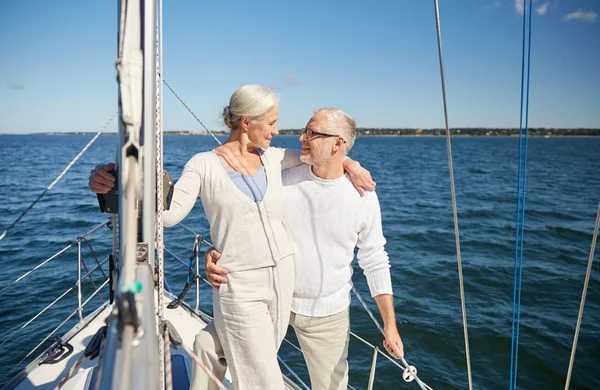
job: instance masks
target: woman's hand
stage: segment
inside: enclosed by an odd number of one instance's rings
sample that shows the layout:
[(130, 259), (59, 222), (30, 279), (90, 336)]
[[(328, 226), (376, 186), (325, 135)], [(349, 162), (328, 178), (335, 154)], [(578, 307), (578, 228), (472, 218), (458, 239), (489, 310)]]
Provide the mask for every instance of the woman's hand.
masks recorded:
[(220, 267), (216, 264), (219, 259), (221, 255), (215, 248), (211, 248), (206, 252), (204, 257), (205, 263), (205, 271), (208, 279), (210, 283), (214, 288), (218, 289), (222, 283), (227, 283), (228, 281), (225, 276), (229, 273), (225, 268)]
[(349, 173), (352, 183), (362, 197), (365, 193), (365, 191), (374, 191), (376, 187), (376, 183), (372, 179), (370, 172), (361, 166), (359, 162), (348, 158), (343, 163), (345, 171)]

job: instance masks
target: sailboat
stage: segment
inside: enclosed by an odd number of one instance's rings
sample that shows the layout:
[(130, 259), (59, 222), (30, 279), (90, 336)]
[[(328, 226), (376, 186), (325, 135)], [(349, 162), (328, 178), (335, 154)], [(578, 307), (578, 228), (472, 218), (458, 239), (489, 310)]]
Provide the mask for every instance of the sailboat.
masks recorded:
[[(187, 227), (194, 249), (190, 264), (164, 249), (162, 242), (161, 210), (168, 197), (163, 192), (161, 114), (162, 68), (156, 65), (156, 58), (162, 51), (157, 46), (156, 31), (162, 31), (160, 24), (161, 9), (154, 0), (122, 1), (120, 9), (118, 70), (120, 93), (118, 163), (119, 192), (117, 202), (118, 214), (74, 239), (72, 243), (1, 289), (0, 295), (72, 247), (78, 248), (78, 273), (76, 282), (24, 325), (4, 336), (2, 345), (25, 329), (42, 314), (53, 308), (67, 293), (77, 290), (78, 304), (61, 324), (50, 332), (24, 359), (28, 359), (69, 321), (78, 315), (78, 323), (54, 342), (5, 385), (4, 389), (188, 389), (193, 369), (201, 369), (201, 365), (191, 348), (196, 332), (210, 322), (210, 316), (199, 310), (199, 254), (202, 243), (210, 244), (200, 235)], [(87, 239), (107, 226), (113, 230), (113, 251), (105, 260), (97, 260), (96, 266), (89, 269), (82, 260), (82, 246), (88, 244)], [(181, 293), (177, 297), (164, 289), (163, 250), (183, 266), (190, 277)], [(418, 376), (415, 369), (402, 359), (402, 364), (393, 361), (399, 368), (399, 376), (415, 388), (430, 389)], [(378, 357), (392, 358), (353, 333), (352, 336), (371, 347), (373, 354), (368, 389), (373, 388)], [(291, 370), (284, 378), (286, 389), (309, 388)], [(108, 288), (110, 298), (84, 317), (83, 309)], [(196, 285), (196, 303), (194, 308), (183, 300), (184, 294)], [(215, 383), (221, 388), (227, 388), (230, 383), (227, 376), (223, 383)], [(108, 272), (98, 281), (98, 273), (107, 268)], [(114, 212), (113, 205), (104, 205), (107, 212)], [(91, 293), (85, 298), (86, 286), (91, 286)], [(599, 217), (596, 222), (594, 242), (598, 232)], [(582, 301), (577, 331), (579, 327), (583, 305)]]
[[(53, 329), (24, 359), (28, 358), (51, 337), (55, 337), (54, 342), (7, 383), (2, 389), (189, 389), (193, 369), (206, 369), (192, 350), (195, 334), (211, 320), (209, 315), (199, 310), (199, 268), (200, 246), (208, 241), (188, 227), (182, 226), (192, 235), (194, 252), (191, 263), (187, 263), (172, 253), (165, 251), (185, 267), (189, 277), (182, 293), (177, 296), (166, 290), (164, 283), (164, 252), (161, 213), (168, 200), (167, 191), (163, 189), (162, 151), (162, 100), (161, 23), (162, 5), (155, 0), (119, 1), (118, 79), (119, 87), (119, 131), (117, 151), (117, 175), (120, 190), (112, 197), (101, 198), (100, 207), (112, 216), (106, 221), (78, 237), (68, 246), (1, 289), (0, 295), (70, 248), (78, 247), (78, 275), (76, 283), (19, 329), (8, 335), (2, 344), (19, 333), (73, 290), (77, 290), (78, 305), (57, 328)], [(96, 259), (96, 267), (88, 268), (82, 258), (82, 245), (89, 245), (88, 238), (107, 226), (112, 229), (113, 251), (105, 260)], [(399, 376), (408, 382), (413, 381), (422, 389), (431, 389), (418, 378), (415, 368), (402, 359), (403, 366), (376, 347), (354, 334), (352, 335), (370, 347), (374, 351), (368, 389), (373, 388), (377, 358), (383, 356), (399, 366)], [(309, 387), (291, 370), (283, 377), (286, 389), (295, 390)], [(108, 289), (110, 298), (87, 315), (83, 315), (84, 307)], [(54, 335), (76, 315), (80, 319), (74, 327), (59, 337)], [(196, 304), (193, 308), (183, 298), (194, 285), (196, 289)], [(230, 385), (229, 374), (222, 383), (213, 378), (217, 387), (224, 389)], [(84, 298), (86, 283), (93, 286), (92, 292)], [(280, 359), (281, 365), (289, 369), (288, 365)]]

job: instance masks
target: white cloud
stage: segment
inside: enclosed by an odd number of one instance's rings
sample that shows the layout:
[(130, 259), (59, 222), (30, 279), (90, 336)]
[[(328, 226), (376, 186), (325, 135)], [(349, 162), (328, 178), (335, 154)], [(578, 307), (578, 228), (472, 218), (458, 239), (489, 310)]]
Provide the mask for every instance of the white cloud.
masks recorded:
[(576, 21), (593, 23), (596, 19), (598, 17), (598, 13), (595, 12), (590, 10), (591, 11), (583, 11), (583, 9), (580, 9), (572, 13), (565, 15), (563, 18), (564, 21)]
[(299, 85), (299, 80), (294, 77), (294, 76), (290, 74), (286, 74), (286, 76), (279, 82), (272, 83), (267, 85), (267, 88), (274, 90), (280, 90), (286, 87), (291, 87)]
[(545, 3), (538, 7), (536, 9), (537, 14), (541, 15), (545, 15), (547, 12), (549, 8), (549, 2), (545, 2)]
[(19, 83), (12, 83), (7, 85), (9, 89), (14, 90), (21, 90), (25, 89), (25, 86)]
[(299, 82), (295, 77), (290, 74), (287, 74), (283, 79), (281, 82), (282, 85), (287, 86), (294, 86), (299, 84)]
[(524, 10), (524, 0), (515, 0), (515, 8), (518, 14), (523, 14)]
[[(537, 14), (541, 15), (545, 15), (549, 9), (550, 5), (550, 1), (545, 1), (544, 3), (538, 6), (535, 6)], [(516, 11), (519, 15), (523, 15), (525, 6), (525, 0), (515, 0), (515, 9)], [(541, 1), (539, 0), (530, 0), (532, 3), (532, 5)]]
[(498, 8), (503, 4), (499, 1), (494, 1), (493, 3), (487, 4), (482, 7), (485, 9), (493, 9)]

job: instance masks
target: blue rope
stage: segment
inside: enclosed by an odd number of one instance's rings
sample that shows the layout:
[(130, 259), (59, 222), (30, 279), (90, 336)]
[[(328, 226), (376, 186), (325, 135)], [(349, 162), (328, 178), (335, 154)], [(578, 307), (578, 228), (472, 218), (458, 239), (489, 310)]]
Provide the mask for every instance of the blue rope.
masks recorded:
[[(525, 68), (525, 43), (527, 15), (524, 11), (523, 20), (523, 36), (521, 80), (521, 96), (520, 117), (519, 140), (519, 158), (518, 171), (517, 204), (516, 230), (515, 247), (515, 258), (514, 267), (515, 271), (513, 287), (513, 302), (511, 348), (510, 390), (516, 389), (518, 366), (518, 355), (520, 324), (520, 315), (521, 297), (524, 232), (525, 218), (525, 206), (527, 175), (528, 133), (529, 97), (530, 84), (531, 38), (532, 1), (530, 0), (529, 5), (528, 55), (527, 56), (527, 79), (525, 105), (525, 138), (524, 153), (522, 148), (523, 142), (523, 111)], [(521, 176), (523, 177), (523, 185), (521, 188)], [(521, 165), (523, 168), (523, 174), (521, 175)]]

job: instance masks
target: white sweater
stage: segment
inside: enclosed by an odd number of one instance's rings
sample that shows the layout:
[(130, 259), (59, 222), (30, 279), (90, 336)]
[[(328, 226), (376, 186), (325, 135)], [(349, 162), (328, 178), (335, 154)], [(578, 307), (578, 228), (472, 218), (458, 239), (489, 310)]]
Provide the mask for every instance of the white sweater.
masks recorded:
[(192, 209), (199, 194), (210, 226), (210, 235), (215, 248), (222, 254), (218, 264), (231, 272), (235, 272), (275, 265), (281, 259), (293, 254), (293, 245), (283, 222), (284, 208), (281, 170), (300, 164), (298, 152), (271, 147), (262, 153), (261, 158), (267, 177), (267, 188), (264, 198), (258, 205), (239, 189), (234, 184), (214, 151), (196, 154), (185, 166), (180, 178), (175, 185), (170, 209), (164, 213), (164, 225), (168, 227), (179, 223)]
[(347, 175), (335, 180), (325, 180), (313, 175), (310, 165), (302, 165), (283, 171), (283, 180), (285, 199), (285, 223), (294, 240), (295, 250), (296, 279), (292, 311), (302, 315), (318, 317), (331, 315), (342, 311), (349, 306), (352, 281), (354, 250), (358, 247), (357, 257), (359, 266), (363, 269), (372, 296), (383, 294), (393, 294), (391, 282), (389, 259), (384, 247), (386, 241), (383, 235), (379, 202), (375, 192), (369, 192), (362, 198), (353, 186)]

